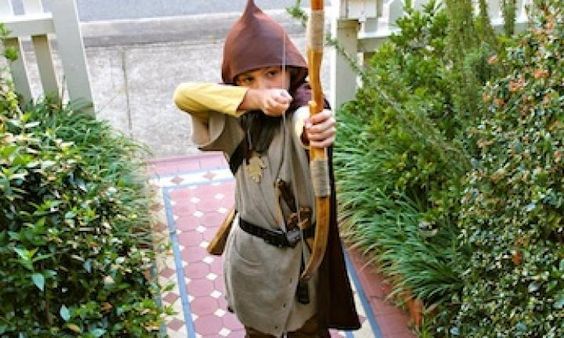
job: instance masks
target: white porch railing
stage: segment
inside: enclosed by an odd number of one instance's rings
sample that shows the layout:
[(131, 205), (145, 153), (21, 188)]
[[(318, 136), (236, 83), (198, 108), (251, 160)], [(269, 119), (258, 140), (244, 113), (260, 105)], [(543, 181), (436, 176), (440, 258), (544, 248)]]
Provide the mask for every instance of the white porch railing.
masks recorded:
[[(393, 33), (398, 30), (395, 21), (404, 14), (404, 0), (333, 0), (333, 20), (331, 24), (332, 36), (336, 38), (347, 53), (361, 64)], [(352, 69), (346, 59), (333, 50), (330, 57), (331, 61), (331, 101), (333, 107), (338, 107), (345, 102), (353, 98), (359, 85), (357, 75)], [(500, 29), (503, 24), (503, 19), (501, 11), (501, 0), (488, 0), (489, 14), (494, 28)], [(530, 4), (533, 0), (517, 0), (516, 29), (521, 31), (527, 22), (526, 5)], [(415, 8), (420, 8), (428, 0), (411, 0)], [(476, 7), (478, 7), (478, 1), (474, 0)]]
[(42, 0), (22, 0), (25, 14), (15, 16), (11, 0), (0, 0), (0, 20), (10, 32), (8, 38), (5, 42), (6, 47), (15, 47), (19, 53), (19, 57), (17, 61), (10, 63), (10, 68), (16, 89), (26, 101), (33, 100), (29, 77), (28, 66), (22, 44), (22, 40), (30, 37), (35, 54), (43, 91), (43, 95), (55, 95), (61, 99), (60, 81), (58, 80), (54, 66), (49, 35), (54, 35), (56, 38), (58, 54), (61, 60), (64, 75), (59, 78), (64, 79), (65, 87), (72, 102), (78, 100), (92, 104), (88, 112), (93, 113), (93, 98), (89, 80), (83, 42), (80, 30), (75, 0), (58, 0), (50, 2), (51, 12), (44, 12)]

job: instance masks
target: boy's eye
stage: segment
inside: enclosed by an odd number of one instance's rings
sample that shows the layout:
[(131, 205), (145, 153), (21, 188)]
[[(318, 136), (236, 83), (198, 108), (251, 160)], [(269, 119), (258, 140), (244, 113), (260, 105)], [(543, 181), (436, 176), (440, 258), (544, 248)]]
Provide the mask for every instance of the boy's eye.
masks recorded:
[(237, 79), (237, 81), (239, 84), (240, 85), (248, 85), (252, 83), (253, 79), (252, 77), (244, 76), (241, 77)]
[(276, 77), (280, 72), (280, 70), (276, 69), (272, 69), (274, 70), (269, 70), (266, 74), (268, 77), (273, 78), (271, 77)]

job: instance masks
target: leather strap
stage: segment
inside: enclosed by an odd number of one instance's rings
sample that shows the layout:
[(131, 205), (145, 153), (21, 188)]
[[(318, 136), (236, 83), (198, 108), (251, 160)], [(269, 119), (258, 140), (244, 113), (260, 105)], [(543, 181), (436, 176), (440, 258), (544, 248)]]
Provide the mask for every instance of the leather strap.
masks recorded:
[(234, 176), (242, 163), (244, 159), (245, 155), (245, 151), (246, 139), (245, 137), (239, 144), (233, 153), (230, 157), (229, 162), (229, 166), (231, 171)]
[[(262, 238), (265, 242), (278, 247), (294, 247), (301, 239), (300, 230), (297, 228), (293, 229), (286, 233), (280, 230), (272, 230), (266, 229), (246, 221), (240, 218), (239, 221), (239, 225), (241, 229), (250, 234)], [(307, 238), (313, 237), (315, 230), (315, 224), (303, 231), (304, 237)]]

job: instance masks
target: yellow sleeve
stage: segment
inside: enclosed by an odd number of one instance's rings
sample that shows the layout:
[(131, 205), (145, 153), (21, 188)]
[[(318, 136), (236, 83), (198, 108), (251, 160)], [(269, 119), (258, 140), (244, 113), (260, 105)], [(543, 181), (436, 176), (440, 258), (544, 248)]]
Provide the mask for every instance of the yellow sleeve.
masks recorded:
[(175, 90), (173, 99), (178, 108), (191, 114), (197, 117), (206, 119), (210, 112), (218, 112), (237, 117), (245, 112), (238, 109), (246, 94), (248, 89), (244, 87), (207, 83), (182, 83)]

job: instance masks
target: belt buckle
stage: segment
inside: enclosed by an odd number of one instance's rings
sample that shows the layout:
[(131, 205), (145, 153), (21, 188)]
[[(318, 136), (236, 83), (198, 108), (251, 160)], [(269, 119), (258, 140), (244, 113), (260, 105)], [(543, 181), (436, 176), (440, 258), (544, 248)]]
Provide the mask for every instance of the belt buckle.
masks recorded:
[(299, 228), (294, 228), (285, 233), (285, 234), (287, 242), (290, 247), (295, 247), (300, 240), (301, 240), (301, 232)]
[(283, 231), (279, 230), (269, 230), (271, 235), (264, 238), (263, 238), (265, 242), (266, 242), (271, 245), (281, 248), (285, 246), (285, 244), (283, 241), (285, 234)]

